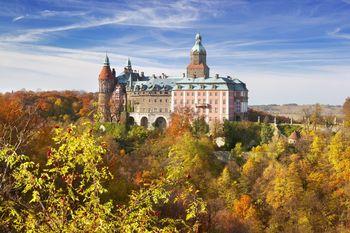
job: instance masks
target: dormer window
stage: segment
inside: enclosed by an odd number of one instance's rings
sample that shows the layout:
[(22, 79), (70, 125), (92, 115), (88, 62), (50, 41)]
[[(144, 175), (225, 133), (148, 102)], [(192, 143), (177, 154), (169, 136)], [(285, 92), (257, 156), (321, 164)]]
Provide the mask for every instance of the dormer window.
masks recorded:
[(201, 89), (205, 89), (205, 85), (203, 84), (201, 84)]
[(213, 84), (212, 87), (212, 89), (215, 89), (213, 90), (217, 89), (217, 85)]

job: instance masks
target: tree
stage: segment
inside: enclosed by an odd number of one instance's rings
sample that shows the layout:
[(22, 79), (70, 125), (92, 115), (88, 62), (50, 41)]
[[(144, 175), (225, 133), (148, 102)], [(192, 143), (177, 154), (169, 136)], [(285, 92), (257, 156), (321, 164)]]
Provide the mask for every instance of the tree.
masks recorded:
[(322, 117), (322, 109), (320, 105), (320, 104), (317, 103), (314, 107), (314, 109), (310, 117), (311, 121), (313, 125), (314, 130), (316, 130), (317, 126), (317, 125), (321, 124), (322, 120), (323, 120)]
[(191, 128), (192, 133), (197, 137), (204, 135), (209, 132), (209, 126), (205, 121), (204, 117), (198, 117), (200, 118), (196, 118), (192, 123)]
[[(101, 203), (101, 194), (107, 191), (103, 186), (103, 182), (110, 178), (110, 172), (103, 166), (102, 155), (106, 152), (91, 133), (90, 127), (79, 132), (73, 125), (67, 129), (57, 128), (55, 133), (54, 142), (58, 144), (56, 148), (50, 148), (47, 153), (48, 159), (44, 167), (40, 168), (26, 156), (19, 155), (9, 147), (2, 150), (0, 160), (5, 166), (3, 182), (6, 188), (2, 189), (1, 215), (8, 216), (0, 222), (4, 229), (20, 231), (45, 231), (49, 232), (66, 231), (74, 232), (79, 231), (110, 231), (113, 227), (111, 211), (113, 206), (111, 202)], [(23, 196), (18, 196), (22, 192)]]
[(345, 103), (344, 101), (343, 108), (344, 118), (346, 122), (350, 122), (350, 97), (348, 97), (347, 99), (346, 97)]
[(262, 124), (261, 131), (260, 130), (261, 144), (263, 144), (268, 143), (272, 138), (273, 137), (274, 129), (268, 124), (264, 124), (266, 123)]

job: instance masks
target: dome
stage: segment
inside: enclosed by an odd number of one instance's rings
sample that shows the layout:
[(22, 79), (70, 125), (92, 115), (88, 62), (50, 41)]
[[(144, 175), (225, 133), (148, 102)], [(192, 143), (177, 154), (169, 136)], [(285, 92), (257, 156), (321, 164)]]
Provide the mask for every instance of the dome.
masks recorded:
[(196, 52), (206, 54), (206, 51), (201, 42), (201, 38), (202, 39), (200, 34), (198, 33), (197, 32), (195, 39), (195, 43), (191, 50), (191, 52)]

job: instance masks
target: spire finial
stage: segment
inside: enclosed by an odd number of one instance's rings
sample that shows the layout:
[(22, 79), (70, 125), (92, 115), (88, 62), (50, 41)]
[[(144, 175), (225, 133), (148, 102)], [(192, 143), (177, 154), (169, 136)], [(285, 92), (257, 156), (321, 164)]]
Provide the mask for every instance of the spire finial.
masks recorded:
[(201, 37), (200, 33), (197, 33), (195, 38), (196, 42), (197, 43), (201, 43)]
[(129, 57), (128, 56), (127, 63), (127, 67), (131, 67), (131, 61)]
[(104, 64), (105, 66), (109, 66), (110, 65), (109, 58), (107, 54), (107, 51), (106, 54)]

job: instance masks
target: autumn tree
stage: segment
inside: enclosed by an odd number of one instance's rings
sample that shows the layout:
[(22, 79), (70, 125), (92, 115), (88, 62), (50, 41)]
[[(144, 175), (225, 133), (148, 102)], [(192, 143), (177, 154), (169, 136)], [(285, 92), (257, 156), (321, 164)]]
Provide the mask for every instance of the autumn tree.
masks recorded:
[(346, 99), (343, 105), (343, 109), (344, 117), (345, 121), (350, 122), (350, 97), (346, 98)]

